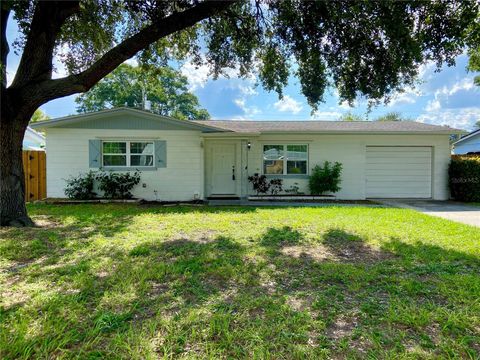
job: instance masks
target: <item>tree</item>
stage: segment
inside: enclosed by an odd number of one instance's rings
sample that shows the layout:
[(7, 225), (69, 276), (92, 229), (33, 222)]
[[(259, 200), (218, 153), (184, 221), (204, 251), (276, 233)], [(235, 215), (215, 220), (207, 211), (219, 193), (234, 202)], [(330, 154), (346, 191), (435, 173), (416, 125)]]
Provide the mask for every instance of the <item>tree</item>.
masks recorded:
[[(469, 55), (469, 62), (467, 68), (469, 71), (473, 71), (476, 72), (480, 71), (480, 46), (478, 46), (475, 48), (470, 49), (468, 53)], [(476, 75), (478, 76), (475, 76), (474, 81), (475, 85), (480, 86), (480, 75)]]
[[(337, 87), (340, 100), (352, 103), (359, 94), (373, 101), (378, 101), (414, 82), (420, 65), (426, 61), (434, 61), (438, 67), (444, 63), (451, 65), (466, 46), (471, 47), (476, 31), (464, 31), (474, 25), (480, 7), (477, 0), (453, 1), (448, 0), (426, 1), (409, 0), (321, 1), (213, 1), (203, 0), (153, 1), (109, 0), (39, 1), (10, 0), (1, 2), (1, 99), (0, 196), (2, 225), (32, 225), (25, 208), (21, 146), (23, 135), (30, 119), (36, 109), (50, 100), (87, 91), (126, 60), (136, 55), (140, 64), (165, 65), (171, 60), (189, 58), (196, 64), (208, 64), (215, 78), (227, 68), (236, 68), (241, 77), (255, 72), (261, 85), (268, 90), (275, 90), (281, 96), (291, 74), (298, 78), (302, 92), (314, 110), (322, 102), (325, 91), (329, 86)], [(11, 84), (7, 88), (6, 69), (9, 46), (6, 36), (6, 26), (11, 12), (18, 23), (23, 35), (12, 44), (21, 55), (19, 65)], [(69, 73), (65, 78), (52, 78), (54, 56), (64, 63)]]
[(200, 108), (198, 98), (187, 90), (188, 82), (186, 77), (171, 67), (133, 66), (126, 64), (122, 64), (87, 92), (77, 97), (75, 101), (80, 105), (76, 108), (78, 112), (87, 112), (126, 105), (132, 107), (141, 105), (146, 98), (151, 102), (151, 108), (152, 112), (181, 119), (208, 119), (210, 116), (207, 110)]
[(341, 115), (341, 117), (337, 120), (342, 121), (348, 122), (355, 121), (363, 121), (364, 119), (359, 115), (355, 114), (351, 112), (347, 112), (347, 113)]
[(407, 118), (402, 116), (401, 113), (397, 112), (390, 112), (376, 118), (374, 121), (408, 121), (411, 120)]
[(42, 121), (50, 119), (50, 117), (40, 109), (36, 109), (30, 120), (30, 123), (34, 123), (40, 121)]

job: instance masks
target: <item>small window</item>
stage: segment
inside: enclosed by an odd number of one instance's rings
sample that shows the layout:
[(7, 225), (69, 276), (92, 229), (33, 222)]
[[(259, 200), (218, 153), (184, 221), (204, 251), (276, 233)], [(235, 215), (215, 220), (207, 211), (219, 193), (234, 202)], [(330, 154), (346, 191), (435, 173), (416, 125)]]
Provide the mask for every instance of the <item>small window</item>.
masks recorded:
[(127, 150), (125, 142), (103, 142), (103, 166), (107, 167), (112, 166), (127, 166)]
[(264, 145), (264, 174), (283, 174), (284, 168), (284, 154), (283, 145)]
[(263, 152), (263, 170), (265, 175), (275, 175), (279, 174), (286, 175), (306, 175), (308, 167), (308, 145), (291, 145), (264, 145)]
[(149, 142), (130, 142), (130, 156), (131, 166), (153, 166), (153, 143)]
[(154, 167), (154, 146), (153, 142), (139, 142), (137, 141), (133, 142), (127, 141), (121, 142), (105, 141), (102, 146), (103, 154), (103, 167), (133, 167), (137, 166), (142, 167)]

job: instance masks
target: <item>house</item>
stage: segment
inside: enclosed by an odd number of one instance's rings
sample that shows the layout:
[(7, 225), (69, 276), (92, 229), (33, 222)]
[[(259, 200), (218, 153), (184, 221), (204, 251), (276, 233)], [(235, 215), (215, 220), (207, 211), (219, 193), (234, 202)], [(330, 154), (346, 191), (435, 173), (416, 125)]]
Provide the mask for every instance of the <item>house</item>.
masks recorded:
[(97, 112), (52, 119), (31, 126), (46, 131), (47, 167), (47, 197), (64, 197), (65, 178), (101, 168), (114, 171), (142, 170), (141, 183), (132, 191), (135, 197), (152, 200), (181, 201), (227, 196), (244, 197), (252, 192), (247, 177), (255, 173), (265, 174), (269, 178), (282, 178), (285, 190), (295, 185), (308, 194), (308, 179), (311, 168), (326, 161), (337, 161), (343, 164), (341, 189), (336, 195), (340, 199), (393, 198), (429, 198), (444, 200), (448, 198), (447, 181), (447, 169), (450, 158), (449, 136), (460, 131), (446, 126), (436, 126), (408, 121), (392, 122), (283, 121), (187, 121), (174, 119), (131, 108), (116, 108)]
[(29, 126), (26, 131), (24, 136), (23, 143), (23, 150), (43, 151), (45, 146), (45, 137), (41, 134), (37, 132), (34, 130)]
[(453, 145), (453, 153), (456, 155), (474, 153), (480, 154), (480, 129), (478, 129), (464, 136), (457, 141)]

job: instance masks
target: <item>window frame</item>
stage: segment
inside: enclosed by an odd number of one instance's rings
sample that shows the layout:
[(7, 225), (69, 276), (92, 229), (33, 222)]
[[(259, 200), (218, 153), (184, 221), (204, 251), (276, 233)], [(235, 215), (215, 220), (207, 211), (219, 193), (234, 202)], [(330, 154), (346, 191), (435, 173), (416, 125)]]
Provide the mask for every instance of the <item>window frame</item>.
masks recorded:
[[(145, 140), (141, 139), (135, 140), (115, 140), (102, 140), (101, 147), (101, 153), (102, 167), (107, 169), (112, 168), (142, 168), (146, 169), (155, 168), (155, 141), (151, 140)], [(137, 165), (131, 166), (131, 155), (143, 155), (136, 153), (131, 153), (131, 143), (151, 143), (153, 149), (152, 154), (144, 154), (149, 156), (151, 155), (153, 159), (152, 161), (152, 165)], [(126, 149), (126, 153), (103, 153), (103, 143), (125, 143)], [(104, 155), (111, 155), (126, 156), (126, 165), (104, 165)]]
[[(309, 175), (309, 144), (305, 143), (297, 143), (273, 142), (271, 143), (263, 143), (262, 146), (262, 154), (261, 152), (262, 160), (261, 158), (262, 164), (262, 174), (266, 176), (273, 177), (277, 176), (300, 177)], [(306, 146), (306, 160), (289, 160), (292, 161), (306, 161), (306, 173), (294, 174), (289, 174), (287, 167), (289, 161), (287, 155), (288, 152), (287, 147), (290, 146)], [(275, 160), (269, 160), (272, 161), (283, 161), (283, 172), (280, 174), (269, 174), (265, 172), (265, 161), (270, 161), (264, 159), (265, 146), (282, 146), (283, 150), (283, 159)]]

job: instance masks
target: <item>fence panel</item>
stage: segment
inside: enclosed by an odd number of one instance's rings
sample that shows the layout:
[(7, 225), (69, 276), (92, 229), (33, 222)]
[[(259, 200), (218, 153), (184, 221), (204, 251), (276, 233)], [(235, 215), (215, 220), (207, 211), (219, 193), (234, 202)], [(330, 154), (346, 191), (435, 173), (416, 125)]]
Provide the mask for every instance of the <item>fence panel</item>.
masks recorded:
[(23, 162), (25, 178), (25, 201), (28, 202), (46, 198), (46, 153), (43, 151), (23, 151)]

